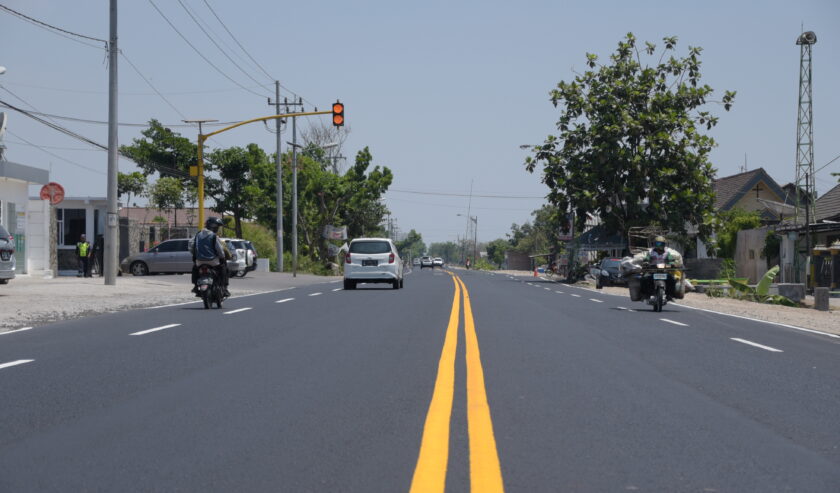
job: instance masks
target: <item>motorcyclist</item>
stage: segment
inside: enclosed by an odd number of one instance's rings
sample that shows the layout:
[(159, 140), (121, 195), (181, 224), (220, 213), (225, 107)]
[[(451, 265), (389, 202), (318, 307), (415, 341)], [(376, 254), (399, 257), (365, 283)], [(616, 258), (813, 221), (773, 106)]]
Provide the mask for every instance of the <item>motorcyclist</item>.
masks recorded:
[(669, 266), (681, 268), (683, 263), (681, 254), (675, 250), (668, 247), (666, 238), (662, 236), (657, 236), (654, 240), (654, 246), (649, 250), (638, 254), (640, 264), (650, 264), (655, 265), (664, 263)]
[(196, 286), (199, 266), (204, 265), (212, 266), (216, 270), (217, 276), (223, 288), (224, 297), (229, 297), (227, 259), (232, 257), (224, 242), (219, 239), (217, 235), (219, 229), (223, 224), (222, 220), (217, 217), (210, 217), (205, 222), (205, 228), (198, 232), (189, 242), (189, 249), (193, 257), (192, 281), (193, 287), (193, 292), (199, 295)]

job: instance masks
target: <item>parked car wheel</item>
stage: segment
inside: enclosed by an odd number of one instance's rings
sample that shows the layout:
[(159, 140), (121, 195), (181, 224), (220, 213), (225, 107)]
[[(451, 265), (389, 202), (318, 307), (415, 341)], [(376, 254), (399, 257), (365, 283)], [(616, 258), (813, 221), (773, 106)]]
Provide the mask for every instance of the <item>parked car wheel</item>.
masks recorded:
[(242, 269), (244, 270), (240, 270), (235, 273), (235, 276), (240, 278), (245, 277), (248, 271), (248, 269)]
[(143, 262), (138, 261), (133, 263), (130, 268), (131, 272), (134, 276), (144, 276), (149, 274), (149, 270), (147, 265)]
[(395, 279), (392, 284), (393, 289), (399, 289), (400, 285), (400, 281)]
[(399, 283), (399, 287), (402, 289), (404, 286), (404, 279), (400, 279)]
[(354, 281), (349, 280), (345, 279), (344, 282), (344, 290), (350, 290), (355, 289), (356, 286)]
[(8, 284), (9, 280), (10, 279), (0, 279), (0, 284)]

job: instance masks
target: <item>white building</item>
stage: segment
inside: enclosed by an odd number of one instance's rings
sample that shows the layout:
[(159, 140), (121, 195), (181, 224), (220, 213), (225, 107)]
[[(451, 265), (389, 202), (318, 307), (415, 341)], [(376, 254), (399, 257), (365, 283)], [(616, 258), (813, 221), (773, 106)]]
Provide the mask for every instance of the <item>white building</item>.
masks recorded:
[(49, 247), (49, 206), (47, 201), (29, 199), (29, 185), (46, 184), (49, 180), (49, 171), (8, 161), (0, 161), (0, 222), (15, 238), (16, 246), (17, 274), (42, 274), (50, 272)]

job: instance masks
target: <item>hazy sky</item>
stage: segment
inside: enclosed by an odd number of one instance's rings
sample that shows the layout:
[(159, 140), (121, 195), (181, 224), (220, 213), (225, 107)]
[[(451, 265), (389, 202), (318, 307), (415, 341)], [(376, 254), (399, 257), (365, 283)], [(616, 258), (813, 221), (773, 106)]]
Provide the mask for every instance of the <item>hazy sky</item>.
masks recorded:
[[(122, 57), (119, 62), (120, 122), (143, 123), (154, 117), (168, 125), (199, 117), (230, 121), (272, 114), (265, 97), (273, 95), (273, 79), (324, 110), (338, 97), (345, 103), (350, 134), (343, 153), (349, 157), (369, 145), (376, 164), (390, 166), (396, 177), (386, 200), (401, 230), (417, 229), (427, 242), (455, 240), (464, 230), (471, 181), (474, 194), (534, 197), (525, 199), (473, 198), (471, 214), (477, 216), (479, 241), (503, 237), (513, 223), (524, 223), (547, 192), (538, 175), (524, 172), (522, 144), (540, 143), (553, 129), (559, 112), (548, 101), (549, 90), (583, 70), (586, 51), (606, 58), (629, 30), (641, 41), (659, 42), (663, 36), (678, 35), (680, 55), (691, 45), (703, 47), (703, 78), (721, 95), (725, 89), (738, 91), (733, 111), (712, 107), (721, 122), (711, 133), (719, 145), (711, 157), (720, 177), (739, 172), (746, 158), (748, 169), (764, 167), (781, 185), (794, 179), (799, 50), (795, 43), (802, 24), (818, 35), (813, 64), (815, 162), (818, 168), (840, 154), (840, 3), (835, 0), (751, 2), (610, 1), (342, 2), (206, 1), (270, 77), (240, 52), (231, 56), (249, 76), (228, 61), (197, 27), (177, 0), (153, 0), (170, 20), (216, 67), (250, 91), (241, 88), (203, 61), (146, 0), (120, 1), (119, 46), (175, 109), (158, 97)], [(0, 64), (8, 68), (0, 78), (0, 100), (46, 113), (100, 121), (107, 119), (108, 60), (100, 42), (84, 46), (0, 11)], [(71, 196), (105, 196), (106, 154), (9, 110), (8, 160), (49, 169)], [(67, 30), (98, 38), (108, 38), (108, 0), (0, 0), (1, 4)], [(259, 123), (217, 136), (211, 146), (242, 146), (254, 141), (273, 153), (275, 137)], [(237, 48), (202, 0), (180, 0), (208, 25), (221, 45)], [(55, 120), (74, 131), (106, 145), (106, 125)], [(818, 192), (826, 192), (836, 181), (829, 173), (840, 171), (840, 160), (816, 174)], [(139, 135), (141, 127), (121, 126), (119, 143), (126, 144)], [(23, 143), (29, 141), (77, 165)], [(120, 161), (121, 172), (133, 171), (131, 162)], [(194, 141), (196, 129), (178, 128)], [(459, 194), (464, 196), (418, 194), (405, 191)]]

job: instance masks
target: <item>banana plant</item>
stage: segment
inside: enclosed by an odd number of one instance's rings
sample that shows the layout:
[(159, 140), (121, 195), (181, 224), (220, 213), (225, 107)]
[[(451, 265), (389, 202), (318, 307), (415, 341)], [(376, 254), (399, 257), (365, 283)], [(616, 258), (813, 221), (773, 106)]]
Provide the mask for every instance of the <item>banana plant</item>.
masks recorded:
[(762, 303), (775, 304), (794, 307), (799, 306), (796, 302), (782, 295), (769, 295), (769, 287), (781, 268), (777, 265), (765, 273), (763, 277), (755, 287), (750, 286), (745, 283), (732, 279), (727, 280), (731, 287), (739, 294), (738, 298), (754, 301)]

